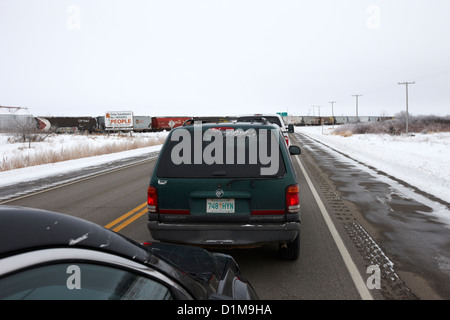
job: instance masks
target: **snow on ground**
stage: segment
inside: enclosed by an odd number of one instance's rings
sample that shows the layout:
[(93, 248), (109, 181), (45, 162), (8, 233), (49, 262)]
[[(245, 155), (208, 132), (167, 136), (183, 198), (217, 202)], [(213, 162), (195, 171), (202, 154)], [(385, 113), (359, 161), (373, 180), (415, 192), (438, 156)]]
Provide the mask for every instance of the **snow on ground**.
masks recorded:
[[(52, 151), (52, 154), (75, 152), (85, 149), (104, 149), (108, 148), (112, 145), (127, 141), (120, 137), (101, 135), (56, 135), (55, 137), (46, 139), (42, 142), (31, 142), (31, 148), (28, 148), (28, 143), (12, 143), (8, 142), (9, 136), (2, 134), (0, 137), (0, 161), (13, 161), (18, 158), (47, 154)], [(14, 184), (43, 178), (49, 176), (97, 165), (117, 160), (135, 157), (144, 154), (160, 150), (162, 144), (152, 146), (95, 156), (63, 161), (52, 163), (32, 166), (0, 172), (0, 187), (3, 187)], [(169, 132), (158, 132), (156, 133), (146, 133), (140, 134), (139, 139), (153, 139), (160, 142)]]
[[(333, 128), (326, 127), (295, 127), (296, 132), (303, 133), (355, 159), (373, 167), (391, 176), (404, 181), (417, 188), (447, 202), (450, 202), (450, 132), (437, 133), (394, 136), (386, 134), (362, 134), (345, 137), (332, 134)], [(444, 219), (447, 223), (450, 221), (449, 210), (444, 206), (434, 202), (422, 196), (384, 176), (377, 175), (378, 178), (390, 184), (407, 196), (433, 208), (434, 214)], [(371, 173), (376, 175), (375, 171)]]

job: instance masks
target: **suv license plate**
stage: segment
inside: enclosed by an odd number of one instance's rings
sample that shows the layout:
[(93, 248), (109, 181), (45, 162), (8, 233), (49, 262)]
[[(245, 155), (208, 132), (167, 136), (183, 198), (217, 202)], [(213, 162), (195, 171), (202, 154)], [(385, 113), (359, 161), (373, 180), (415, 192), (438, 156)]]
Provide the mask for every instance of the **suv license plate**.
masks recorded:
[(206, 199), (206, 212), (209, 213), (234, 213), (235, 211), (235, 199)]

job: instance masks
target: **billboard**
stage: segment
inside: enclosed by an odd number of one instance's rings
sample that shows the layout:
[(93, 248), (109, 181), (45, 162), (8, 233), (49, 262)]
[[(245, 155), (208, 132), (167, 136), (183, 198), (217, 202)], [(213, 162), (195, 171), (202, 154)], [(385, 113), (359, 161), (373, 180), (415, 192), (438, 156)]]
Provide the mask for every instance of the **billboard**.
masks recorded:
[(113, 111), (109, 112), (105, 112), (105, 128), (108, 129), (119, 129), (132, 130), (133, 128), (133, 112), (131, 111)]

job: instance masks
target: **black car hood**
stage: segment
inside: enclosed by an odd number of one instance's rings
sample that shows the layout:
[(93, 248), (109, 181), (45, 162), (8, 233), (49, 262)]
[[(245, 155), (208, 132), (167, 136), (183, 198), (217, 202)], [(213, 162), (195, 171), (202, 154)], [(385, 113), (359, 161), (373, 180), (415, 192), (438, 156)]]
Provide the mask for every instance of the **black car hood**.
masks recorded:
[(35, 209), (11, 206), (0, 206), (0, 257), (23, 251), (35, 250), (40, 248), (57, 247), (80, 247), (93, 249), (116, 254), (125, 257), (145, 262), (148, 258), (148, 252), (143, 248), (132, 241), (114, 232), (88, 221), (68, 215), (44, 210)]
[(114, 254), (154, 267), (169, 276), (176, 279), (184, 284), (186, 288), (198, 298), (207, 298), (211, 290), (209, 282), (214, 276), (220, 280), (226, 268), (238, 269), (231, 256), (213, 254), (201, 248), (156, 242), (148, 243), (144, 246), (117, 233), (91, 222), (68, 215), (44, 210), (0, 205), (0, 258), (28, 251), (55, 247), (73, 247), (90, 249)]

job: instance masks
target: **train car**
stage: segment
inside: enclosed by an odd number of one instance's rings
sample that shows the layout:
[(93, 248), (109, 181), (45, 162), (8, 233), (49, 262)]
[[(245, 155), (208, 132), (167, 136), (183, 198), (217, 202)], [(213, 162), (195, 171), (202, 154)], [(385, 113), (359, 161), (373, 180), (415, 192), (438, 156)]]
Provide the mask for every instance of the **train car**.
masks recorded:
[(133, 131), (138, 132), (147, 132), (152, 131), (152, 117), (148, 116), (134, 116), (133, 123)]
[(330, 116), (326, 117), (322, 117), (321, 119), (321, 123), (324, 125), (333, 125), (335, 124), (335, 120), (334, 117), (329, 117)]
[(177, 127), (182, 126), (184, 122), (192, 118), (190, 117), (178, 117), (175, 116), (171, 117), (152, 117), (151, 120), (151, 127), (152, 131), (157, 131), (170, 130)]
[(303, 121), (304, 125), (308, 126), (313, 125), (320, 125), (320, 117), (310, 116), (305, 116), (304, 118), (303, 116)]
[(0, 106), (0, 132), (13, 132), (25, 127), (29, 127), (33, 128), (35, 125), (35, 121), (32, 115), (28, 113), (28, 108), (20, 107)]
[(286, 125), (290, 124), (297, 125), (302, 125), (303, 119), (303, 117), (301, 116), (294, 116), (291, 115), (287, 116), (282, 116), (283, 120), (285, 124)]
[(87, 132), (91, 133), (95, 131), (97, 127), (97, 122), (96, 118), (92, 117), (36, 117), (38, 123), (39, 129), (43, 131), (47, 131), (51, 128), (55, 128), (57, 133), (70, 133)]
[(368, 122), (370, 121), (370, 117), (366, 116), (360, 116), (359, 118), (359, 122)]
[(96, 131), (99, 132), (105, 132), (106, 127), (105, 120), (105, 116), (98, 116), (95, 118), (97, 123), (96, 127)]
[(35, 122), (34, 118), (30, 115), (17, 115), (11, 114), (13, 115), (5, 114), (0, 114), (0, 132), (13, 132), (19, 130), (25, 126), (35, 127)]
[(344, 116), (336, 116), (335, 119), (335, 123), (336, 125), (340, 125), (348, 123), (348, 117)]
[(294, 125), (301, 125), (303, 121), (303, 116), (291, 116), (291, 120)]
[(359, 117), (353, 116), (348, 116), (347, 119), (347, 123), (355, 123), (359, 122)]

